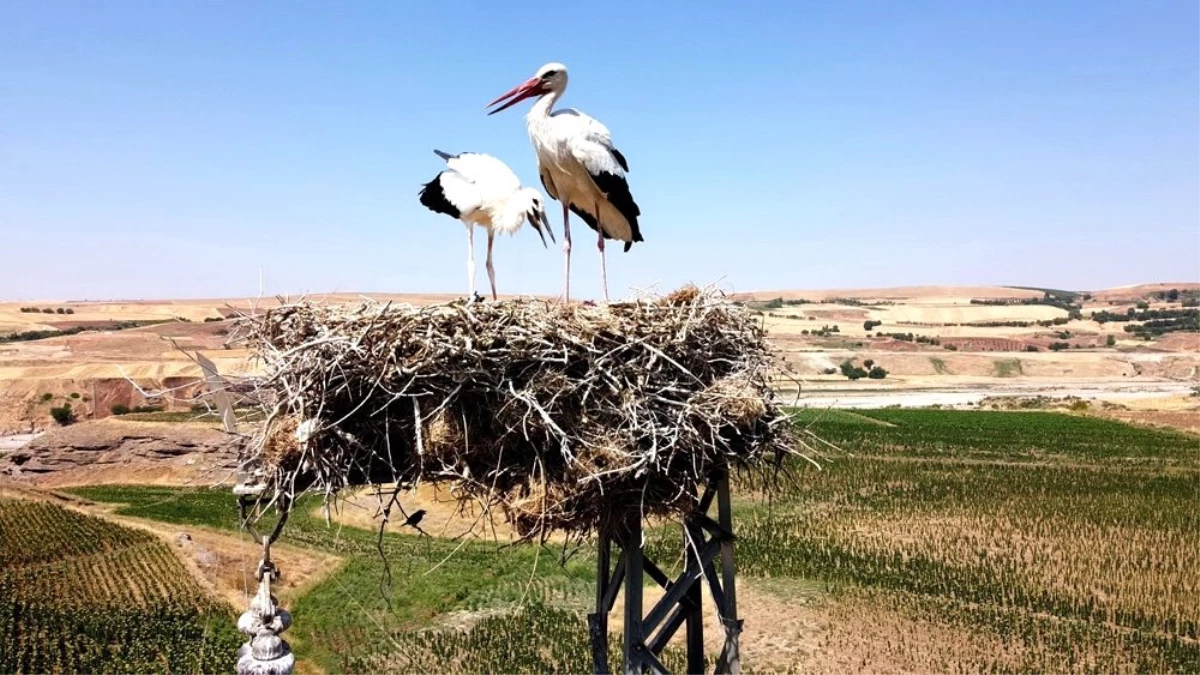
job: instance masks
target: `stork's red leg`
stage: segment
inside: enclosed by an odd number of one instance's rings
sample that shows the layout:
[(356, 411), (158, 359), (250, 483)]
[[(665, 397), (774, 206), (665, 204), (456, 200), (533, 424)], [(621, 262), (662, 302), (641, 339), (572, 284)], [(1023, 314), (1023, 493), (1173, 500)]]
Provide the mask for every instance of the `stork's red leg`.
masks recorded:
[(488, 273), (493, 299), (494, 301), (498, 300), (492, 257), (494, 234), (490, 229), (488, 235), (487, 249), (486, 268)]
[(597, 215), (598, 247), (601, 265), (601, 274), (603, 298), (606, 304), (609, 300), (607, 285), (605, 245), (605, 238), (602, 224), (599, 219), (600, 209), (598, 203), (595, 206), (595, 212)]
[(571, 262), (571, 237), (569, 227), (569, 207), (567, 203), (563, 201), (563, 219), (564, 223), (563, 236), (564, 241), (563, 248), (565, 257), (563, 303), (569, 303), (570, 276)]
[(467, 269), (469, 281), (469, 297), (474, 297), (475, 293), (475, 284), (476, 266), (474, 261), (473, 248), (473, 225), (467, 221), (466, 225), (468, 233), (468, 258)]

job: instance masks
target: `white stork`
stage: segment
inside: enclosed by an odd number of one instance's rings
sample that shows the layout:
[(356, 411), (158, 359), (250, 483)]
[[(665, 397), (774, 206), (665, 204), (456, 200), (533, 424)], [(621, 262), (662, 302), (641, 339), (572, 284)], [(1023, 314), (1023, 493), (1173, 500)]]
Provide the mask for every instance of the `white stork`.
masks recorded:
[(628, 167), (626, 159), (613, 145), (610, 132), (603, 124), (581, 112), (570, 108), (553, 111), (553, 106), (565, 91), (568, 81), (567, 68), (559, 63), (550, 63), (541, 67), (532, 78), (493, 101), (488, 107), (507, 101), (487, 114), (500, 112), (527, 98), (541, 97), (526, 116), (528, 132), (537, 156), (541, 181), (549, 195), (563, 204), (565, 269), (564, 300), (569, 300), (570, 257), (571, 241), (569, 226), (569, 212), (573, 212), (598, 234), (602, 284), (605, 302), (608, 298), (605, 260), (605, 238), (616, 239), (625, 242), (624, 250), (628, 251), (634, 242), (643, 241), (638, 222), (640, 211), (631, 194), (625, 177)]
[(511, 169), (501, 161), (489, 155), (477, 153), (462, 153), (454, 156), (434, 149), (437, 155), (446, 161), (448, 167), (423, 187), (419, 194), (420, 202), (432, 211), (449, 215), (462, 221), (466, 226), (468, 233), (468, 272), (470, 293), (474, 297), (476, 267), (474, 262), (473, 233), (475, 224), (484, 227), (488, 233), (486, 265), (494, 301), (497, 295), (492, 255), (494, 237), (497, 232), (514, 234), (526, 220), (537, 231), (546, 247), (543, 225), (554, 242), (554, 237), (543, 208), (541, 192), (533, 188), (522, 188), (519, 179)]

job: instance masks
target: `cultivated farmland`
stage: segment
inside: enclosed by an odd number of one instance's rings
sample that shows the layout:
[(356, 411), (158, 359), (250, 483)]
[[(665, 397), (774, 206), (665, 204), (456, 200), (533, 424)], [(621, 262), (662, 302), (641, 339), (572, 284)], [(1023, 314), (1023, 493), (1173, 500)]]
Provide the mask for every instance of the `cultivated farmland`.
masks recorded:
[(0, 673), (49, 673), (214, 672), (231, 670), (240, 639), (232, 625), (232, 608), (213, 603), (165, 544), (150, 535), (44, 502), (0, 498)]
[[(749, 671), (828, 672), (1195, 672), (1200, 665), (1197, 569), (1200, 564), (1200, 453), (1194, 436), (1054, 413), (885, 410), (864, 413), (806, 411), (800, 422), (841, 449), (824, 451), (819, 472), (800, 459), (788, 465), (776, 495), (742, 494), (736, 504), (744, 661)], [(372, 532), (350, 527), (328, 528), (305, 509), (289, 525), (284, 540), (344, 556), (344, 567), (294, 602), (296, 624), (289, 633), (302, 656), (331, 672), (382, 670), (398, 672), (572, 672), (590, 669), (584, 617), (591, 598), (592, 551), (504, 547), (390, 533), (383, 540), (387, 574)], [(235, 528), (228, 494), (212, 491), (109, 487), (79, 492), (93, 499), (125, 503), (123, 513), (184, 524)], [(681, 543), (675, 527), (653, 528), (649, 545), (660, 559), (675, 557)]]

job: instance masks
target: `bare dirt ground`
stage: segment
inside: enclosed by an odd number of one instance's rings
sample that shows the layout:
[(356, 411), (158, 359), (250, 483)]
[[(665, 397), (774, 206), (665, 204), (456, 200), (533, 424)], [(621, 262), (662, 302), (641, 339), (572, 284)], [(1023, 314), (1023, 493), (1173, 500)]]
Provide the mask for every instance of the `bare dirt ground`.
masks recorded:
[[(98, 419), (108, 416), (113, 405), (165, 405), (169, 409), (186, 409), (202, 390), (200, 367), (191, 359), (197, 351), (213, 361), (224, 376), (252, 375), (254, 367), (247, 352), (227, 344), (230, 322), (224, 318), (279, 305), (280, 299), (272, 298), (99, 301), (37, 301), (0, 302), (0, 335), (75, 325), (90, 327), (82, 333), (39, 340), (0, 343), (0, 436), (46, 429), (53, 425), (49, 409), (69, 403), (79, 419)], [(451, 300), (459, 296), (448, 294), (344, 294), (310, 294), (306, 299), (317, 302), (352, 303), (368, 300), (423, 305)], [(118, 330), (110, 326), (119, 321), (165, 321), (169, 323)], [(53, 313), (19, 311), (24, 307), (51, 309)], [(151, 394), (168, 393), (163, 399), (148, 399), (141, 390)], [(57, 309), (70, 309), (73, 314), (58, 314)]]
[(822, 300), (842, 298), (853, 298), (868, 301), (904, 301), (909, 300), (936, 301), (948, 298), (1015, 299), (1040, 297), (1040, 291), (1000, 286), (933, 286), (894, 287), (890, 288), (859, 288), (808, 290), (766, 290), (742, 292), (734, 295), (739, 299), (769, 300), (773, 298)]
[[(412, 514), (419, 510), (426, 511), (419, 525), (424, 532), (432, 536), (456, 539), (464, 537), (499, 542), (514, 542), (520, 537), (507, 522), (501, 509), (496, 507), (486, 512), (480, 505), (469, 503), (460, 504), (446, 489), (424, 483), (416, 491), (402, 492), (398, 500), (399, 506), (392, 509), (387, 528), (389, 532), (414, 532), (403, 525), (405, 513)], [(372, 488), (347, 492), (338, 498), (335, 507), (330, 510), (330, 519), (337, 523), (377, 531), (382, 521), (382, 506), (390, 500), (391, 492), (381, 494)], [(314, 512), (324, 516), (324, 510), (319, 508)]]
[(1131, 411), (1109, 410), (1095, 413), (1100, 416), (1133, 424), (1174, 429), (1185, 431), (1195, 434), (1200, 434), (1200, 408), (1189, 410), (1161, 411), (1157, 410), (1137, 410)]
[(1133, 285), (1111, 288), (1093, 292), (1093, 299), (1097, 301), (1111, 302), (1136, 302), (1146, 297), (1157, 293), (1174, 289), (1181, 291), (1190, 291), (1200, 290), (1200, 283), (1190, 282), (1176, 282), (1174, 283), (1158, 283)]
[[(878, 389), (890, 397), (900, 390), (954, 392), (962, 387), (994, 386), (1001, 390), (1015, 382), (1052, 390), (1075, 388), (1080, 381), (1125, 395), (1141, 387), (1152, 394), (1162, 382), (1200, 383), (1200, 333), (1173, 333), (1149, 342), (1132, 337), (1120, 324), (1075, 319), (1054, 327), (981, 325), (991, 322), (1033, 322), (1066, 317), (1065, 310), (1045, 305), (971, 305), (971, 299), (1016, 300), (1040, 297), (1041, 291), (993, 286), (926, 286), (905, 288), (760, 291), (734, 297), (804, 299), (812, 302), (764, 312), (764, 326), (811, 393), (820, 394), (827, 387), (853, 386), (868, 397)], [(199, 369), (190, 356), (198, 351), (214, 361), (222, 373), (234, 377), (256, 372), (247, 352), (227, 344), (229, 322), (216, 319), (279, 304), (276, 298), (0, 303), (0, 326), (18, 325), (26, 329), (44, 328), (61, 321), (98, 325), (115, 320), (181, 319), (169, 323), (119, 331), (102, 329), (37, 341), (0, 344), (0, 436), (53, 428), (49, 409), (69, 403), (80, 420), (108, 417), (113, 405), (165, 405), (169, 409), (185, 409), (204, 393)], [(1200, 288), (1200, 284), (1169, 283), (1096, 291), (1086, 307), (1119, 311), (1140, 301), (1150, 301), (1151, 307), (1168, 306), (1151, 295), (1161, 290)], [(310, 300), (338, 303), (372, 300), (422, 304), (450, 300), (453, 295), (353, 294), (309, 295)], [(849, 383), (836, 369), (845, 359), (872, 360), (889, 372), (885, 381)], [(73, 309), (72, 315), (19, 312), (29, 307)], [(942, 343), (933, 345), (887, 337), (887, 333), (910, 334)], [(1052, 342), (1067, 342), (1067, 351), (1048, 351)], [(149, 400), (143, 393), (170, 392), (164, 399)], [(838, 332), (819, 336), (813, 333), (827, 326)], [(865, 329), (864, 321), (883, 322)]]

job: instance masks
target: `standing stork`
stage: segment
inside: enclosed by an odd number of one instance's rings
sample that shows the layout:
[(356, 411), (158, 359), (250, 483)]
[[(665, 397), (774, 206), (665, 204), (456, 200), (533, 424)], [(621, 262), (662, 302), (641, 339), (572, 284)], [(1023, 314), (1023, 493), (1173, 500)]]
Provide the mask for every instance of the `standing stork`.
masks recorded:
[(540, 67), (533, 77), (490, 103), (488, 107), (505, 102), (487, 114), (495, 114), (529, 97), (540, 97), (526, 116), (527, 127), (539, 164), (539, 174), (546, 191), (563, 205), (565, 267), (564, 272), (564, 300), (569, 300), (571, 238), (568, 213), (573, 212), (597, 233), (604, 300), (608, 300), (605, 258), (605, 238), (625, 242), (624, 250), (628, 251), (634, 242), (643, 241), (638, 222), (640, 211), (631, 194), (625, 176), (629, 166), (625, 157), (614, 147), (609, 130), (598, 121), (575, 109), (551, 110), (565, 91), (568, 81), (567, 68), (559, 63), (550, 63)]
[(543, 225), (553, 242), (554, 238), (542, 205), (541, 193), (533, 188), (522, 188), (519, 179), (511, 169), (501, 161), (489, 155), (477, 153), (462, 153), (454, 156), (434, 149), (437, 155), (446, 161), (448, 167), (422, 188), (419, 194), (421, 204), (433, 211), (459, 219), (465, 224), (468, 232), (468, 273), (470, 294), (474, 297), (476, 268), (474, 260), (473, 234), (475, 224), (484, 227), (488, 233), (486, 267), (489, 278), (493, 300), (498, 299), (492, 257), (494, 237), (497, 232), (514, 234), (526, 220), (537, 231), (546, 247)]

